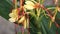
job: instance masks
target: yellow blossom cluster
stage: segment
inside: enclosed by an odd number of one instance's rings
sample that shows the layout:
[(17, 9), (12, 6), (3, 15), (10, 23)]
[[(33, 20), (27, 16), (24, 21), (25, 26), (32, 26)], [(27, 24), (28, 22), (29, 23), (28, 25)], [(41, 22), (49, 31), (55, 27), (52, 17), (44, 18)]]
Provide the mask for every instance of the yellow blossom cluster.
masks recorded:
[[(9, 15), (10, 18), (9, 19), (10, 22), (18, 22), (20, 24), (21, 22), (25, 29), (26, 28), (29, 26), (26, 24), (30, 24), (26, 22), (30, 22), (27, 20), (29, 19), (25, 17), (27, 16), (23, 15), (21, 18), (17, 17), (21, 15), (18, 15), (18, 10), (17, 9), (13, 9), (11, 13)], [(35, 8), (35, 3), (34, 3), (31, 1), (26, 1), (24, 7), (23, 5), (24, 9), (31, 10)], [(37, 4), (36, 3), (36, 5), (37, 5)], [(27, 12), (26, 11), (26, 13), (27, 13)]]

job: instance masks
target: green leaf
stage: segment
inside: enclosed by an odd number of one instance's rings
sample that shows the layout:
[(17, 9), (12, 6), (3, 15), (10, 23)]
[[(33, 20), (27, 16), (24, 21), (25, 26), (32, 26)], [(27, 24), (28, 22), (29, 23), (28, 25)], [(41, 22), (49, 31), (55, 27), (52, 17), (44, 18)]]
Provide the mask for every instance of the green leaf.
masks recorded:
[(10, 13), (13, 6), (13, 3), (9, 0), (0, 0), (0, 15), (6, 19), (10, 18), (9, 17), (9, 13)]

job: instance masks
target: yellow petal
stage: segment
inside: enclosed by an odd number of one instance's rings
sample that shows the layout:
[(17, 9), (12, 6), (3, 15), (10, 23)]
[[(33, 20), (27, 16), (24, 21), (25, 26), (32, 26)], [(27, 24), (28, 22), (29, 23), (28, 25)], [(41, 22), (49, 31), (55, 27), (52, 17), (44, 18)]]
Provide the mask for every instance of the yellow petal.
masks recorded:
[(9, 19), (9, 21), (14, 22), (18, 20), (18, 15), (17, 11), (18, 13), (17, 9), (13, 9), (12, 11), (13, 12), (8, 15), (12, 18)]
[(18, 13), (17, 9), (15, 9), (11, 11), (13, 12), (8, 15), (12, 18), (18, 18), (18, 14), (17, 11)]
[(25, 19), (23, 23), (24, 29), (29, 28), (29, 19), (27, 19), (29, 18)]
[(13, 13), (17, 13), (17, 9), (13, 9), (12, 12)]
[(9, 17), (13, 17), (13, 13), (11, 13), (10, 12)]
[(26, 22), (27, 28), (29, 28), (29, 21), (28, 17)]
[(17, 20), (14, 18), (10, 18), (9, 21), (11, 22), (15, 22)]
[(23, 25), (25, 30), (27, 27), (27, 23), (25, 19), (24, 21), (24, 24)]
[(34, 7), (30, 5), (24, 5), (25, 8), (29, 10), (35, 9), (34, 8)]
[(33, 5), (35, 4), (31, 1), (26, 1), (25, 3), (28, 5)]
[(9, 17), (14, 18), (18, 18), (18, 15), (13, 13), (11, 13), (10, 12)]
[(59, 12), (60, 12), (60, 8), (57, 8)]
[(35, 9), (34, 8), (34, 4), (35, 5), (32, 1), (26, 1), (25, 3), (27, 4), (23, 6), (25, 7), (25, 8), (29, 10)]
[(19, 23), (23, 22), (25, 20), (25, 16), (24, 16), (17, 22)]

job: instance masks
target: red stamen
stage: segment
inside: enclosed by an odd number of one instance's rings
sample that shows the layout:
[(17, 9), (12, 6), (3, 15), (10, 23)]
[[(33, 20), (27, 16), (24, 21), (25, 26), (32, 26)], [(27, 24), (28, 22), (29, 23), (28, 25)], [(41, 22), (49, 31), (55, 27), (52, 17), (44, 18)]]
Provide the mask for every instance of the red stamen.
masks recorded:
[(18, 20), (20, 17), (20, 8), (17, 8), (18, 14)]

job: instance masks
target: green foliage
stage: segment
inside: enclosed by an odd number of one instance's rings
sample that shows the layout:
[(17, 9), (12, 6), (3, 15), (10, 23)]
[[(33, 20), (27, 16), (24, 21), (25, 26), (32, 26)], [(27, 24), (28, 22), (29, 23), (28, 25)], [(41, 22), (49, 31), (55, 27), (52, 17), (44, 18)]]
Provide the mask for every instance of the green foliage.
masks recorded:
[(9, 13), (10, 13), (13, 6), (12, 2), (9, 0), (0, 0), (0, 15), (6, 19), (10, 18), (9, 17)]

